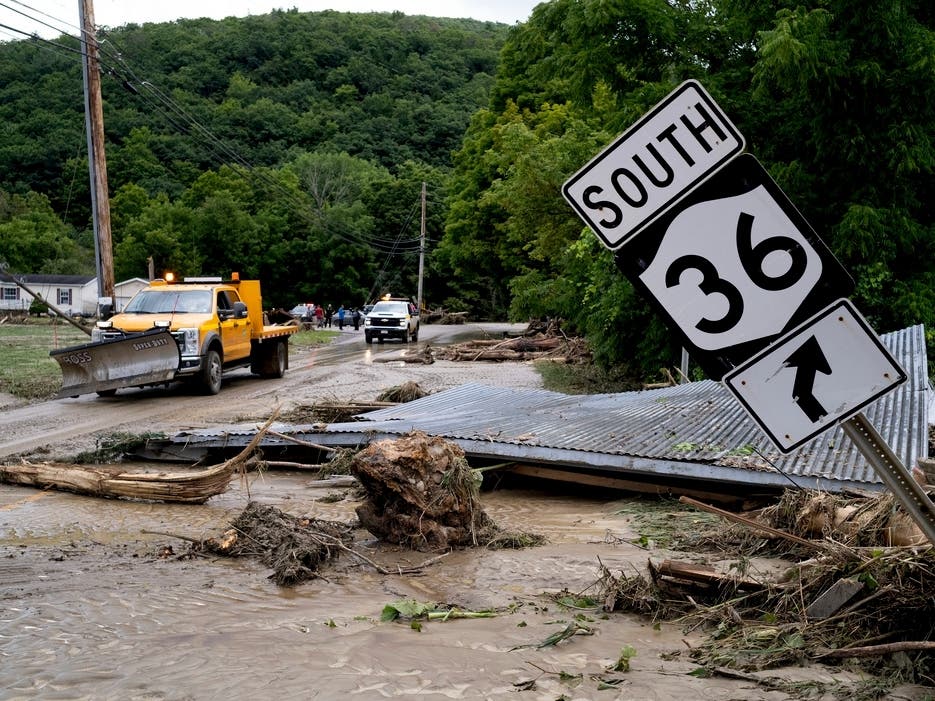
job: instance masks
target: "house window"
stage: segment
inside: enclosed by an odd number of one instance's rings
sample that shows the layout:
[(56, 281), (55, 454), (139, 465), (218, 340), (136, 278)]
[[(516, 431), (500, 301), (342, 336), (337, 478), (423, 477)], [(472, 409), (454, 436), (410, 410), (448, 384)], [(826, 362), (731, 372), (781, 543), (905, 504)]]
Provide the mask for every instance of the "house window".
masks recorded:
[(20, 298), (20, 291), (18, 287), (2, 287), (2, 301), (18, 301)]
[(72, 289), (67, 289), (57, 288), (57, 305), (62, 306), (67, 306), (72, 304)]

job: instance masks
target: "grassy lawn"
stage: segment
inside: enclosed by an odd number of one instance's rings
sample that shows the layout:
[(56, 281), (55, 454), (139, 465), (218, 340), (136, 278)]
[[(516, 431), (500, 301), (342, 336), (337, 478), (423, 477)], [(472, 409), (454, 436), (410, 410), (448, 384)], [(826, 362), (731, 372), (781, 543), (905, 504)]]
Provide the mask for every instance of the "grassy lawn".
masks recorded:
[(0, 324), (0, 392), (11, 394), (18, 397), (31, 399), (48, 397), (56, 393), (61, 387), (61, 372), (57, 362), (49, 356), (50, 351), (68, 346), (89, 343), (90, 337), (64, 321), (48, 319), (30, 319), (28, 324)]
[[(90, 337), (71, 325), (60, 320), (31, 318), (26, 324), (0, 324), (0, 391), (24, 399), (40, 399), (53, 396), (61, 388), (62, 376), (58, 363), (49, 356), (49, 351), (90, 342)], [(327, 330), (298, 331), (290, 341), (294, 348), (307, 348), (330, 343), (339, 332)]]
[(340, 331), (322, 330), (314, 329), (306, 331), (300, 331), (292, 335), (290, 340), (290, 344), (295, 347), (304, 349), (316, 346), (330, 343), (333, 339), (339, 335)]

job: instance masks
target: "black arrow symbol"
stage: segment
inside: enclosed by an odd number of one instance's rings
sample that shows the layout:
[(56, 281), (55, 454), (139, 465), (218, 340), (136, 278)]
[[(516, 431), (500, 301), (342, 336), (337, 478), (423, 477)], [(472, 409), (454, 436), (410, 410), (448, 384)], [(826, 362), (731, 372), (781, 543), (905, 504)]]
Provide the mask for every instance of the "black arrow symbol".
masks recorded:
[(792, 391), (794, 401), (813, 423), (818, 421), (828, 413), (813, 394), (815, 379), (818, 372), (827, 375), (831, 375), (831, 368), (816, 338), (812, 336), (784, 361), (784, 367), (792, 367), (797, 368)]

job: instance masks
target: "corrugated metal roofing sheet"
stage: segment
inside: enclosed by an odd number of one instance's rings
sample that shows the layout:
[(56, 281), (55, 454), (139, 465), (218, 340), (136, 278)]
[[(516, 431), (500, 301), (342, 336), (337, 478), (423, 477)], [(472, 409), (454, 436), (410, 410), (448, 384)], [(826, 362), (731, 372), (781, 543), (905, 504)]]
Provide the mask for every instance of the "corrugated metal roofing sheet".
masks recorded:
[[(804, 487), (838, 491), (850, 488), (879, 489), (883, 486), (870, 466), (837, 426), (787, 456), (779, 453), (720, 382), (704, 381), (660, 389), (616, 394), (566, 395), (539, 389), (518, 389), (468, 384), (414, 401), (362, 415), (363, 421), (328, 425), (327, 429), (309, 426), (276, 427), (306, 441), (336, 444), (363, 444), (375, 439), (400, 435), (415, 429), (454, 440), (472, 455), (588, 469), (630, 476), (689, 479), (763, 487), (788, 486), (790, 480)], [(927, 456), (928, 400), (929, 387), (923, 326), (915, 326), (880, 338), (908, 372), (908, 381), (863, 411), (906, 466), (914, 466), (918, 458)], [(227, 444), (239, 443), (235, 426), (222, 437)], [(186, 438), (197, 443), (211, 442), (209, 435), (199, 432)]]

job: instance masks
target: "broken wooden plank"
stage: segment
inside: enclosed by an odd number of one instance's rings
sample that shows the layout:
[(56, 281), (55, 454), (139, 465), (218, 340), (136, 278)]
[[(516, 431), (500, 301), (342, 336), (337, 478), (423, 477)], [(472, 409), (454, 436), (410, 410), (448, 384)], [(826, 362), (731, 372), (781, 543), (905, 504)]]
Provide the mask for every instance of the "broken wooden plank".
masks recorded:
[(807, 618), (814, 619), (827, 619), (836, 613), (864, 588), (864, 584), (855, 578), (839, 579), (807, 606), (805, 613)]
[(708, 565), (681, 561), (665, 560), (655, 567), (659, 575), (687, 582), (719, 587), (726, 586), (742, 589), (762, 589), (766, 585), (756, 580), (731, 574), (720, 573), (714, 568)]

